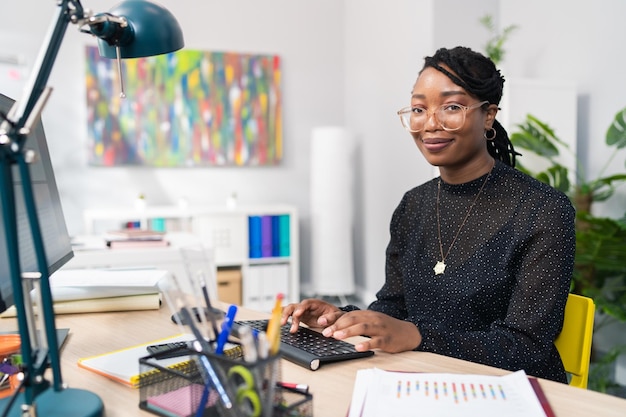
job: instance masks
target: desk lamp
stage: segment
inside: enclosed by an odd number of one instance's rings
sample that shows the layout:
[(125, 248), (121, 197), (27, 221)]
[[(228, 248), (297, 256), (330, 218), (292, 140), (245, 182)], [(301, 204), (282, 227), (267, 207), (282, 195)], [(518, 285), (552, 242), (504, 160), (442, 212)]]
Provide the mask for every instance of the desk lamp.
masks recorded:
[[(36, 155), (24, 148), (26, 140), (42, 111), (51, 91), (46, 85), (66, 30), (70, 23), (78, 25), (80, 31), (97, 36), (101, 55), (118, 59), (118, 68), (121, 67), (120, 59), (155, 55), (172, 52), (184, 46), (182, 32), (174, 16), (161, 6), (142, 0), (124, 1), (107, 13), (95, 14), (82, 6), (80, 0), (57, 0), (58, 11), (50, 27), (45, 44), (41, 49), (21, 99), (16, 102), (0, 126), (0, 185), (6, 244), (20, 336), (23, 365), (23, 377), (20, 387), (13, 396), (0, 402), (0, 416), (45, 417), (102, 416), (104, 407), (101, 398), (86, 390), (67, 388), (62, 382), (56, 327), (45, 250), (35, 204), (28, 162)], [(13, 173), (13, 165), (19, 170), (24, 201), (39, 271), (21, 271)], [(36, 323), (30, 291), (33, 286), (36, 291), (39, 310)], [(49, 366), (51, 370), (52, 384), (43, 376)], [(43, 337), (37, 332), (37, 324), (41, 325)]]

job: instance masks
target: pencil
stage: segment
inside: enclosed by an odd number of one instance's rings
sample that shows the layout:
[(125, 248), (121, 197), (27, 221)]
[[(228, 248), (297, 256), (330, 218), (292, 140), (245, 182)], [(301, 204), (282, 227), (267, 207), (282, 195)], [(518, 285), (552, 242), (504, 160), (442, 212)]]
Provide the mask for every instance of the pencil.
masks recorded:
[(281, 293), (277, 293), (276, 300), (274, 308), (273, 308), (271, 317), (268, 323), (267, 333), (267, 337), (270, 347), (270, 354), (274, 355), (278, 353), (280, 346), (280, 324), (282, 313), (282, 301), (285, 296)]

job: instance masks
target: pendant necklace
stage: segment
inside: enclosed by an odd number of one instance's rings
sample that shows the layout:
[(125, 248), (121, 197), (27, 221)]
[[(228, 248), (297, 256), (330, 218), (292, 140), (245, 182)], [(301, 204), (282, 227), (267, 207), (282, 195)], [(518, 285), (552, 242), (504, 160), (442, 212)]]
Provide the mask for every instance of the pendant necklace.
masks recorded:
[(439, 245), (440, 250), (441, 260), (436, 263), (433, 269), (436, 275), (443, 274), (447, 265), (445, 264), (445, 260), (448, 256), (461, 231), (470, 215), (472, 210), (481, 194), (488, 180), (495, 165), (495, 161), (488, 173), (476, 196), (470, 206), (447, 251), (444, 256), (443, 246), (441, 237), (440, 214), (439, 210), (440, 198), (441, 178), (439, 179), (437, 191), (436, 210)]

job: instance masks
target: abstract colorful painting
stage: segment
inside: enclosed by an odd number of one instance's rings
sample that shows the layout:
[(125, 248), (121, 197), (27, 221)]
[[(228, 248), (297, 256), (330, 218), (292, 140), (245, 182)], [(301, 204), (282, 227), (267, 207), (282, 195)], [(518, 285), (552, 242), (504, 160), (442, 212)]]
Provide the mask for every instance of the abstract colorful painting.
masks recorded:
[(282, 158), (281, 81), (280, 61), (279, 56), (188, 50), (152, 57), (122, 60), (121, 72), (126, 98), (121, 98), (117, 61), (100, 57), (97, 47), (87, 46), (86, 51), (86, 89), (88, 113), (88, 134), (91, 165), (104, 166), (137, 165), (161, 167), (226, 166), (245, 166), (276, 165)]

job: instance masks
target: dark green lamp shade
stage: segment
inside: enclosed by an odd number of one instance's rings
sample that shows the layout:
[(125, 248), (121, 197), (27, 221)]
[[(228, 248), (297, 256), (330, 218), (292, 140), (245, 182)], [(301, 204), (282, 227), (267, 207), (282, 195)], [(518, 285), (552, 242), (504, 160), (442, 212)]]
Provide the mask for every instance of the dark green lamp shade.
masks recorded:
[(117, 58), (116, 46), (120, 46), (120, 58), (134, 58), (158, 55), (173, 52), (180, 49), (184, 46), (182, 31), (176, 19), (168, 10), (161, 6), (147, 1), (139, 0), (131, 0), (122, 2), (109, 11), (109, 15), (124, 17), (129, 22), (127, 27), (121, 28), (117, 22), (106, 22), (91, 28), (91, 32), (100, 38), (98, 42), (100, 56), (108, 58)]

